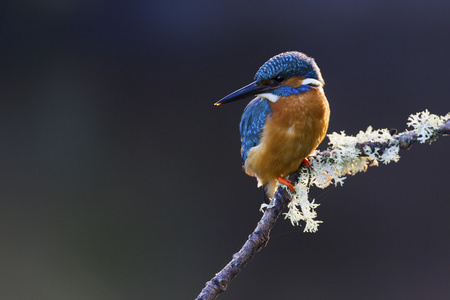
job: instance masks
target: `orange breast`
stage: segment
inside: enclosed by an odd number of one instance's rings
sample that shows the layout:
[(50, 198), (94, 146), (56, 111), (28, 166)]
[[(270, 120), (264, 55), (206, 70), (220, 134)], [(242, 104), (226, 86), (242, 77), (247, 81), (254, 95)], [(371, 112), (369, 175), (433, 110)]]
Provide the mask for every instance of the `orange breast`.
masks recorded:
[(247, 174), (258, 177), (258, 183), (264, 185), (274, 181), (279, 176), (284, 176), (297, 170), (304, 158), (311, 154), (325, 137), (328, 126), (329, 116), (330, 112), (328, 102), (321, 89), (314, 89), (297, 95), (291, 95), (287, 97), (281, 97), (274, 103), (270, 103), (272, 111), (272, 115), (267, 117), (259, 145), (252, 148), (248, 151), (248, 156), (244, 167)]

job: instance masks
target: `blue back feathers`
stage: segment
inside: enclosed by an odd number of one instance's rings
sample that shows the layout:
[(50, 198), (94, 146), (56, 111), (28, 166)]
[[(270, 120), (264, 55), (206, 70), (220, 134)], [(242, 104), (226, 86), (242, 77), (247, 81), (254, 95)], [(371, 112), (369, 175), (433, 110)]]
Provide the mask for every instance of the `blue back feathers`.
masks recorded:
[(306, 78), (312, 78), (321, 81), (323, 84), (323, 79), (320, 70), (314, 60), (314, 59), (300, 52), (292, 51), (294, 52), (287, 52), (276, 55), (267, 61), (257, 72), (254, 79), (258, 83), (271, 79), (279, 75), (282, 75), (286, 78), (290, 77), (294, 75), (299, 76), (303, 76)]
[(262, 130), (267, 116), (272, 113), (268, 100), (257, 97), (250, 102), (245, 109), (241, 118), (240, 126), (241, 142), (241, 158), (243, 163), (245, 163), (247, 156), (247, 152), (253, 147), (258, 145), (261, 137)]

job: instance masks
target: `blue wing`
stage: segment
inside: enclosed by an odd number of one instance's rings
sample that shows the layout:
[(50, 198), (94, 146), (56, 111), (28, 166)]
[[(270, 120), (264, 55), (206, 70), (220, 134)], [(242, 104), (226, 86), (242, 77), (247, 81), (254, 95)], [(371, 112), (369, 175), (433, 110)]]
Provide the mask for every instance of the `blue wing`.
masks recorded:
[(248, 156), (247, 153), (251, 148), (258, 145), (260, 141), (261, 135), (265, 121), (267, 116), (272, 113), (268, 100), (257, 97), (250, 102), (245, 109), (241, 118), (240, 126), (241, 144), (241, 159), (244, 164)]

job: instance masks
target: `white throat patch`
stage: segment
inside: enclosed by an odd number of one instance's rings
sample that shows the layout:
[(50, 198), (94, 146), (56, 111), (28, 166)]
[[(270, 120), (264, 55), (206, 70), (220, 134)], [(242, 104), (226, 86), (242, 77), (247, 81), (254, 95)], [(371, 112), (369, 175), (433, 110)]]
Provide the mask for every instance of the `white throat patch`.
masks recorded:
[(279, 98), (280, 97), (271, 93), (264, 93), (256, 95), (260, 97), (260, 98), (264, 98), (272, 102), (276, 102)]

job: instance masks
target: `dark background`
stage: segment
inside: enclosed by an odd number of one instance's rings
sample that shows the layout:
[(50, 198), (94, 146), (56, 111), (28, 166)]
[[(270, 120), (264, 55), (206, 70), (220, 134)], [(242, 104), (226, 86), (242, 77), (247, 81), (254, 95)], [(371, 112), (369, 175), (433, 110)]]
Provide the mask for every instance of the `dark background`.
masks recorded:
[[(256, 180), (243, 174), (240, 163), (238, 122), (246, 101), (217, 108), (212, 103), (251, 81), (258, 68), (269, 58), (283, 51), (300, 50), (315, 58), (322, 71), (332, 112), (329, 132), (345, 130), (350, 135), (368, 127), (405, 129), (408, 115), (427, 109), (440, 115), (450, 112), (448, 96), (450, 92), (450, 1), (132, 1), (117, 3), (66, 0), (62, 1), (17, 1), (1, 4), (0, 13), (0, 299), (194, 299), (206, 282), (232, 258), (260, 218), (261, 191), (256, 188)], [(269, 243), (231, 284), (220, 299), (450, 299), (449, 137), (445, 137), (430, 145), (415, 144), (411, 150), (401, 152), (401, 161), (347, 179), (344, 187), (311, 190), (311, 197), (321, 204), (318, 219), (324, 221), (316, 234), (306, 234), (286, 220), (279, 219)]]

